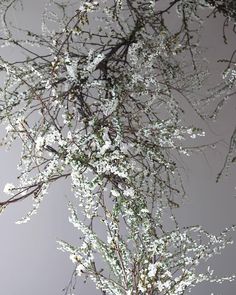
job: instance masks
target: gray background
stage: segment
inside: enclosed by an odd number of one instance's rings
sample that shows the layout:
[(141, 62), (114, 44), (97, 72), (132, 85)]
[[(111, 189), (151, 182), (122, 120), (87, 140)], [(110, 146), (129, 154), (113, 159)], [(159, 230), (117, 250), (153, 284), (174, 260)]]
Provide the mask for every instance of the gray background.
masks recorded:
[[(38, 213), (29, 223), (22, 225), (15, 225), (15, 221), (25, 214), (31, 206), (30, 200), (10, 207), (0, 217), (0, 230), (1, 234), (0, 253), (0, 293), (6, 295), (33, 295), (62, 294), (61, 289), (65, 287), (73, 270), (73, 266), (66, 254), (56, 250), (56, 240), (61, 239), (77, 244), (77, 232), (68, 221), (67, 202), (71, 195), (68, 184), (61, 182), (51, 189), (42, 204)], [(182, 225), (202, 224), (210, 231), (217, 234), (227, 226), (235, 223), (236, 198), (235, 181), (235, 167), (231, 168), (229, 177), (222, 179), (219, 183), (215, 182), (217, 173), (222, 166), (227, 149), (229, 138), (236, 123), (235, 116), (236, 101), (233, 97), (225, 106), (216, 122), (210, 123), (211, 131), (207, 124), (203, 122), (190, 110), (186, 120), (192, 124), (196, 123), (206, 131), (206, 138), (201, 139), (201, 143), (207, 143), (222, 139), (227, 142), (217, 145), (216, 149), (194, 154), (190, 157), (182, 156), (182, 162), (184, 179), (188, 197), (180, 209), (175, 211)], [(210, 62), (210, 69), (213, 76), (212, 81), (220, 79), (220, 71), (224, 67), (216, 63), (217, 59), (230, 55), (235, 44), (235, 37), (231, 35), (231, 42), (227, 46), (223, 44), (222, 33), (223, 18), (210, 18), (202, 34), (202, 45), (208, 48), (205, 54)], [(1, 169), (0, 191), (2, 191), (6, 182), (15, 182), (17, 174), (16, 165), (19, 159), (19, 146), (17, 142), (9, 153), (0, 149)], [(36, 31), (40, 31), (40, 18), (43, 7), (44, 1), (26, 0), (24, 13), (14, 13), (13, 18), (20, 25), (33, 27)], [(215, 273), (226, 275), (236, 271), (236, 246), (232, 245), (224, 251), (222, 255), (216, 257), (209, 262), (215, 269)], [(236, 295), (236, 283), (225, 283), (221, 285), (202, 284), (192, 290), (191, 294), (195, 295), (215, 294)], [(100, 294), (94, 288), (92, 284), (84, 284), (79, 282), (80, 291), (74, 294)], [(15, 52), (8, 51), (9, 56)], [(233, 234), (234, 240), (236, 240), (236, 235)]]

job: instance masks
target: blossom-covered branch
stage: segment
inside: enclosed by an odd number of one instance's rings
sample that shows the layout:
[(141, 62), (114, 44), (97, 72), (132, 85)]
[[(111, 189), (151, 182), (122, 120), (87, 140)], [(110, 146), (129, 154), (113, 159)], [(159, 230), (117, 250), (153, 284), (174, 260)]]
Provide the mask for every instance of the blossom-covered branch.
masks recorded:
[[(160, 10), (158, 1), (111, 0), (70, 2), (66, 4), (51, 0), (47, 6), (43, 16), (42, 35), (28, 30), (21, 30), (22, 39), (18, 38), (8, 19), (10, 6), (17, 5), (16, 1), (6, 1), (2, 4), (2, 24), (4, 33), (0, 40), (2, 48), (10, 46), (24, 52), (22, 60), (10, 61), (5, 57), (0, 57), (0, 65), (4, 78), (0, 101), (0, 117), (7, 130), (5, 142), (9, 146), (14, 139), (21, 139), (22, 146), (19, 181), (16, 185), (6, 184), (5, 191), (10, 197), (1, 202), (2, 208), (32, 196), (33, 208), (19, 223), (28, 221), (39, 205), (51, 184), (62, 178), (70, 182), (75, 198), (69, 206), (71, 223), (80, 231), (81, 245), (73, 246), (65, 242), (59, 242), (61, 249), (70, 253), (70, 258), (76, 265), (75, 275), (91, 278), (104, 294), (184, 294), (188, 289), (205, 280), (218, 281), (210, 269), (203, 274), (197, 273), (196, 268), (200, 260), (206, 260), (229, 244), (226, 230), (218, 238), (206, 232), (200, 227), (180, 228), (173, 212), (179, 206), (185, 193), (177, 160), (180, 153), (188, 154), (189, 149), (185, 148), (184, 139), (205, 135), (201, 129), (183, 123), (184, 111), (182, 101), (187, 102), (199, 114), (195, 93), (201, 86), (207, 74), (199, 54), (197, 43), (202, 22), (198, 9), (209, 7), (208, 1), (167, 1), (166, 7)], [(176, 26), (169, 27), (167, 17), (171, 12), (176, 18)], [(96, 230), (97, 226), (105, 230), (104, 237)], [(225, 279), (231, 280), (233, 276)]]

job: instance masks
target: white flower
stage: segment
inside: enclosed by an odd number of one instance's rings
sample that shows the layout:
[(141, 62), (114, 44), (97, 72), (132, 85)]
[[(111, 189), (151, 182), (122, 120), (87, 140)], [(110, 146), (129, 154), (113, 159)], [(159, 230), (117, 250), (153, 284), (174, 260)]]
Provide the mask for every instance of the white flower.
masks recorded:
[(13, 194), (12, 193), (13, 188), (14, 190), (14, 185), (11, 183), (7, 183), (4, 188), (3, 192), (9, 195)]
[(171, 286), (171, 281), (169, 280), (165, 282), (164, 281), (163, 286), (164, 288), (169, 289)]
[(79, 264), (76, 268), (76, 274), (79, 276), (81, 276), (85, 269), (85, 267), (81, 264)]
[[(119, 197), (120, 195), (121, 194), (117, 191), (112, 189), (111, 192), (114, 197)], [(236, 190), (236, 187), (235, 188)]]
[(103, 155), (111, 146), (111, 141), (109, 137), (108, 130), (110, 129), (106, 128), (104, 129), (104, 133), (102, 137), (104, 141), (104, 145), (101, 147), (100, 154)]
[(191, 138), (195, 139), (196, 138), (196, 134), (194, 134), (190, 135)]
[(13, 130), (13, 128), (10, 124), (6, 126), (5, 129), (7, 133)]
[(35, 142), (36, 144), (35, 148), (36, 150), (37, 151), (38, 151), (43, 147), (45, 143), (45, 139), (41, 136), (38, 136)]
[(82, 257), (79, 255), (72, 254), (71, 253), (70, 258), (73, 263), (77, 263), (81, 261)]
[(126, 188), (128, 189), (124, 190), (124, 195), (128, 197), (128, 196), (132, 196), (130, 197), (134, 196), (134, 192), (135, 193), (133, 188)]
[(149, 277), (154, 277), (156, 274), (157, 269), (157, 265), (155, 264), (150, 264), (148, 268), (149, 271), (148, 274)]
[(105, 58), (105, 55), (103, 54), (99, 54), (91, 61), (90, 62), (87, 66), (86, 70), (91, 73), (91, 72), (95, 70), (97, 65)]
[(141, 292), (145, 292), (146, 291), (146, 287), (139, 284), (139, 286), (138, 287)]

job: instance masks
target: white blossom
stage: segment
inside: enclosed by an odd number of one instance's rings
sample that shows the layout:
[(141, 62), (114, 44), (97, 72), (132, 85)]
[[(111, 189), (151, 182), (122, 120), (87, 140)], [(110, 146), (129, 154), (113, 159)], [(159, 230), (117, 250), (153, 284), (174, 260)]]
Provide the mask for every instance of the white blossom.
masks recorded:
[(6, 183), (3, 191), (5, 194), (12, 195), (13, 193), (13, 189), (16, 187), (11, 183)]

